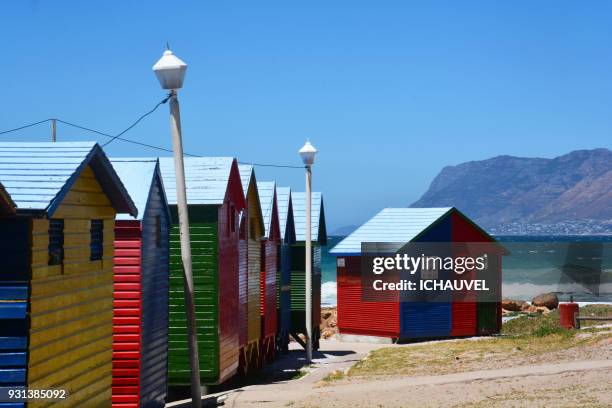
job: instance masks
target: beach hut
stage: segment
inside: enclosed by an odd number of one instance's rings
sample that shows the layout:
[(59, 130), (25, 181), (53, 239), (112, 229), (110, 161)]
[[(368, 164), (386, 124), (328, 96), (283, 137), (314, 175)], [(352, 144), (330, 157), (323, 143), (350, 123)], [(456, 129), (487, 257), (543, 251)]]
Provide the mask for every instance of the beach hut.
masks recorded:
[(157, 159), (137, 158), (111, 158), (112, 164), (138, 209), (137, 217), (124, 214), (117, 215), (115, 226), (114, 302), (113, 335), (113, 372), (112, 395), (113, 407), (123, 408), (132, 407), (164, 407), (167, 390), (168, 352), (169, 232), (170, 214)]
[[(291, 334), (299, 342), (298, 334), (306, 334), (305, 312), (306, 308), (305, 285), (305, 254), (306, 194), (302, 192), (293, 192), (292, 196), (296, 241), (291, 247)], [(322, 193), (318, 192), (312, 192), (311, 209), (312, 218), (311, 227), (312, 251), (312, 290), (313, 348), (318, 349), (320, 333), (321, 297), (321, 246), (327, 245), (327, 237)]]
[(272, 362), (275, 356), (276, 346), (277, 320), (276, 297), (277, 277), (279, 256), (278, 252), (280, 240), (280, 233), (276, 187), (276, 182), (257, 182), (258, 189), (264, 222), (265, 231), (261, 246), (260, 299), (261, 328), (260, 355), (260, 362)]
[[(216, 384), (224, 382), (236, 373), (239, 358), (238, 296), (239, 259), (238, 254), (238, 216), (245, 204), (236, 160), (230, 157), (186, 157), (184, 161), (185, 169), (191, 245), (200, 369), (201, 384)], [(160, 158), (160, 166), (171, 215), (170, 240), (170, 266), (168, 371), (168, 384), (180, 386), (190, 384), (190, 374), (184, 294), (183, 270), (180, 252), (180, 236), (177, 207), (174, 162), (172, 158)]]
[(263, 218), (255, 173), (252, 165), (240, 164), (239, 168), (246, 207), (240, 217), (240, 285), (241, 311), (238, 317), (241, 321), (240, 356), (240, 373), (244, 375), (252, 372), (258, 368), (260, 364), (259, 351), (261, 335), (261, 292), (260, 283), (261, 261), (261, 240), (265, 233)]
[[(100, 146), (94, 142), (66, 143), (17, 143), (0, 143), (0, 180), (16, 205), (16, 215), (0, 218), (0, 378), (0, 386), (20, 386), (32, 389), (66, 389), (71, 406), (111, 406), (114, 224), (116, 213), (138, 214), (135, 206)], [(28, 407), (44, 405), (49, 401), (31, 401)]]
[[(443, 251), (452, 251), (455, 256), (461, 255), (456, 248), (461, 248), (460, 243), (495, 242), (495, 240), (455, 208), (386, 208), (379, 213), (335, 246), (330, 252), (337, 257), (338, 326), (341, 333), (406, 339), (476, 335), (478, 322), (477, 301), (457, 300), (451, 297), (442, 301), (410, 301), (400, 298), (399, 294), (389, 295), (385, 298), (371, 301), (364, 299), (361, 284), (361, 246), (364, 242), (387, 243), (441, 243)], [(498, 268), (502, 262), (489, 258)], [(494, 319), (499, 322), (502, 315), (495, 315)]]
[(291, 325), (291, 246), (296, 241), (291, 191), (290, 187), (276, 187), (279, 221), (280, 239), (278, 251), (279, 257), (276, 282), (277, 296), (276, 305), (277, 303), (277, 352), (288, 352), (289, 336)]

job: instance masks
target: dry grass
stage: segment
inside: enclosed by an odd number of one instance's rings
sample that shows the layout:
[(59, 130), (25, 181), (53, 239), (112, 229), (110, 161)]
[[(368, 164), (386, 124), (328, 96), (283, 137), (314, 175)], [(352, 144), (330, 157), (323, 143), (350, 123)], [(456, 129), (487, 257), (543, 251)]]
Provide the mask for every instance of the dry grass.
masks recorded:
[[(390, 347), (377, 350), (351, 368), (348, 373), (348, 378), (369, 378), (373, 376), (382, 377), (402, 375), (408, 376), (445, 374), (458, 372), (552, 362), (559, 362), (590, 358), (601, 358), (600, 345), (612, 338), (612, 332), (608, 329), (600, 330), (596, 329), (582, 330), (580, 336), (576, 330), (564, 330), (558, 326), (558, 315), (552, 314), (530, 317), (520, 317), (505, 324), (503, 331), (507, 336), (474, 340), (461, 340), (411, 345), (403, 347)], [(580, 314), (593, 313), (600, 315), (610, 314), (612, 310), (611, 306), (595, 307), (588, 306), (582, 309)], [(604, 353), (609, 353), (609, 348), (605, 348)]]

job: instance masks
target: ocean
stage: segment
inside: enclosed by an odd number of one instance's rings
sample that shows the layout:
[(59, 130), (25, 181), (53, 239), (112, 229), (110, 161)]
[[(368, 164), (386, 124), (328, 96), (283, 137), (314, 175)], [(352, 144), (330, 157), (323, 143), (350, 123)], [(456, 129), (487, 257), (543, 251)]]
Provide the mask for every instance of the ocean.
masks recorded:
[[(571, 295), (576, 302), (595, 303), (612, 303), (612, 236), (497, 236), (510, 253), (503, 258), (502, 271), (502, 297), (529, 301), (538, 294), (549, 292), (555, 292), (561, 301), (568, 301)], [(333, 236), (328, 238), (328, 245), (322, 249), (322, 289), (321, 300), (323, 306), (336, 306), (336, 258), (328, 251), (344, 238), (343, 236)]]

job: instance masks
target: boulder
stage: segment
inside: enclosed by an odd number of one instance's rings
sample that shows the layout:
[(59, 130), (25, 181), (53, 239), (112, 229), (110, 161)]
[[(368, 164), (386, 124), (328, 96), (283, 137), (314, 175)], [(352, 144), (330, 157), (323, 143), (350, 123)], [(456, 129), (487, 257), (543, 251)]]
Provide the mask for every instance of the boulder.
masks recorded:
[(526, 302), (519, 300), (507, 299), (503, 299), (502, 302), (502, 309), (504, 309), (510, 311), (521, 311), (523, 306)]
[(536, 312), (540, 313), (545, 315), (550, 313), (551, 311), (550, 309), (545, 306), (535, 306)]
[(557, 296), (553, 293), (545, 293), (537, 296), (533, 298), (532, 302), (531, 302), (533, 306), (539, 307), (544, 306), (550, 310), (557, 309), (559, 302)]

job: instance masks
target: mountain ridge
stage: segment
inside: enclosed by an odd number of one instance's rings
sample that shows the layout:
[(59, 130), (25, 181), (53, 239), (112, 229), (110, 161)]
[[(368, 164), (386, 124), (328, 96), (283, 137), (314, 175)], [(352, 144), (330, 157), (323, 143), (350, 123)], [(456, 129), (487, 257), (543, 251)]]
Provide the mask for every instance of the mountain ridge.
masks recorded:
[(501, 155), (483, 160), (465, 162), (454, 166), (445, 166), (433, 180), (428, 189), (411, 207), (454, 206), (458, 208), (484, 227), (490, 228), (509, 223), (550, 223), (586, 220), (596, 220), (604, 222), (612, 220), (612, 151), (604, 147), (590, 150), (578, 150), (553, 158), (532, 158)]

